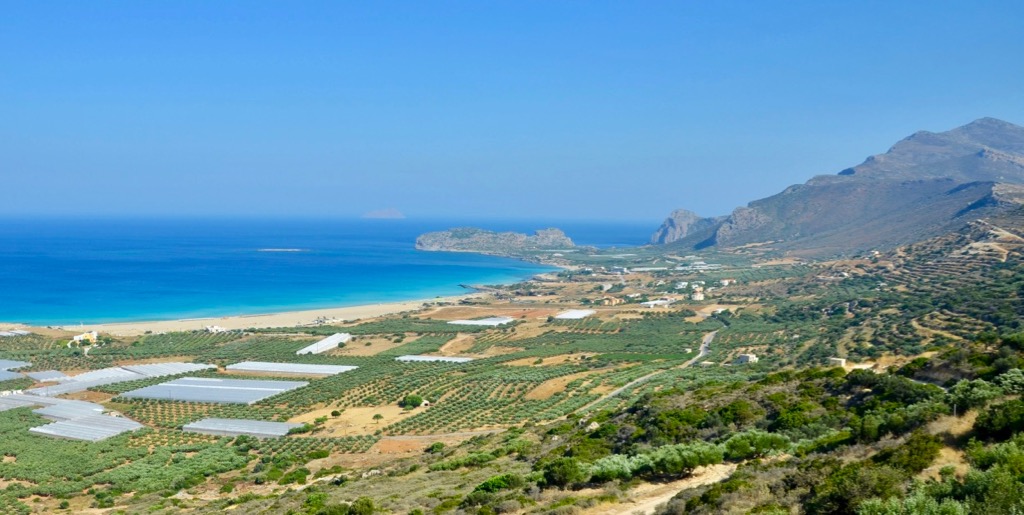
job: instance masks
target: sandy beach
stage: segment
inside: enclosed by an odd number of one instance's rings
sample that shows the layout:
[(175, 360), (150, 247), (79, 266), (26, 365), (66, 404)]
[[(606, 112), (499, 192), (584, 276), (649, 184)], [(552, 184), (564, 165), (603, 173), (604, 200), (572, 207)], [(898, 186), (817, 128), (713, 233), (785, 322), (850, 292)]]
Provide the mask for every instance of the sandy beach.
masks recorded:
[[(228, 330), (256, 328), (311, 326), (323, 321), (328, 324), (339, 324), (345, 321), (352, 321), (378, 317), (386, 315), (421, 310), (425, 303), (450, 302), (454, 303), (464, 299), (480, 297), (486, 294), (474, 293), (458, 296), (440, 297), (410, 301), (274, 313), (161, 321), (141, 321), (60, 326), (53, 326), (52, 329), (64, 330), (72, 332), (96, 331), (117, 336), (137, 336), (149, 331), (153, 333), (200, 330), (204, 329), (208, 326), (218, 326)], [(5, 323), (0, 323), (0, 328), (44, 329), (21, 325)]]

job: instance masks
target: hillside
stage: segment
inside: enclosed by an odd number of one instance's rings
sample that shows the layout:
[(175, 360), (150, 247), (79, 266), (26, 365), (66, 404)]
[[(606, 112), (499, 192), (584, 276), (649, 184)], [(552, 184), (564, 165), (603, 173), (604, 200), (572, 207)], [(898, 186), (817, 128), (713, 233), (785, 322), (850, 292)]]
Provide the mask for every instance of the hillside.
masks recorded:
[[(1024, 326), (1024, 207), (966, 223), (960, 230), (859, 259), (811, 262), (765, 260), (710, 250), (682, 256), (666, 245), (566, 253), (576, 265), (549, 279), (491, 288), (488, 294), (458, 304), (436, 301), (415, 312), (340, 324), (222, 332), (149, 333), (134, 338), (103, 334), (95, 345), (68, 346), (72, 333), (44, 327), (0, 337), (0, 359), (23, 367), (0, 383), (0, 390), (30, 390), (44, 385), (53, 372), (107, 374), (139, 365), (210, 364), (210, 368), (187, 374), (194, 381), (252, 380), (297, 379), (286, 374), (243, 374), (229, 368), (246, 360), (281, 365), (338, 365), (349, 369), (337, 375), (301, 377), (304, 385), (249, 404), (142, 398), (139, 393), (170, 379), (157, 377), (102, 384), (86, 382), (72, 395), (143, 426), (96, 442), (55, 439), (35, 433), (52, 410), (0, 402), (0, 424), (5, 444), (0, 470), (0, 512), (23, 515), (112, 509), (130, 513), (201, 513), (402, 514), (667, 513), (805, 513), (874, 515), (884, 513), (1019, 513), (1024, 422)], [(289, 422), (298, 426), (283, 436), (261, 438), (195, 433), (188, 426), (209, 419)], [(296, 351), (339, 331), (351, 334), (353, 340), (314, 357)], [(408, 355), (471, 359), (467, 361), (403, 360)], [(509, 320), (499, 325), (451, 323), (496, 318)]]
[(1021, 204), (1024, 193), (1024, 128), (992, 118), (983, 118), (962, 127), (941, 133), (918, 132), (899, 142), (883, 154), (871, 156), (861, 164), (832, 175), (814, 177), (805, 184), (791, 186), (778, 194), (749, 204), (720, 219), (688, 217), (683, 231), (675, 211), (652, 237), (652, 243), (671, 243), (681, 247), (697, 249), (709, 247), (732, 248), (759, 243), (764, 250), (775, 250), (803, 256), (849, 255), (866, 250), (891, 248), (955, 230), (972, 220), (996, 214)]

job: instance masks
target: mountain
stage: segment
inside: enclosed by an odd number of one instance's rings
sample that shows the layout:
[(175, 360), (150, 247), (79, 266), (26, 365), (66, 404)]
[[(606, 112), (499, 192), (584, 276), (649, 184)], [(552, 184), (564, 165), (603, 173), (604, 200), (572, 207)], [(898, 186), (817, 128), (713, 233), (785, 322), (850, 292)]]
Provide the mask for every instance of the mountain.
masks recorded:
[(415, 249), (427, 251), (472, 252), (505, 256), (518, 255), (523, 252), (551, 250), (570, 249), (575, 246), (574, 242), (559, 229), (552, 228), (535, 231), (534, 235), (511, 232), (496, 232), (475, 228), (464, 227), (443, 231), (427, 233), (417, 237)]
[(869, 157), (862, 163), (833, 175), (816, 176), (804, 184), (791, 186), (780, 193), (751, 203), (722, 218), (701, 218), (689, 212), (675, 210), (652, 237), (652, 243), (667, 243), (690, 248), (718, 247), (732, 248), (755, 244), (764, 249), (808, 256), (843, 255), (871, 249), (889, 248), (935, 236), (963, 226), (967, 222), (1024, 203), (1024, 127), (992, 118), (983, 118), (964, 126), (942, 133), (918, 132), (895, 144), (885, 153)]

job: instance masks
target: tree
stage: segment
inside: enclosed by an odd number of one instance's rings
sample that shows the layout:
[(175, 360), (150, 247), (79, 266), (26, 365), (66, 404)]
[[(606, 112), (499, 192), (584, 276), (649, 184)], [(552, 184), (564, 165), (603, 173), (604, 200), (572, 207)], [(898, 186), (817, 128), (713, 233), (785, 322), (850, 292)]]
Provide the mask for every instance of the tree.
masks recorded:
[(871, 460), (877, 463), (886, 465), (911, 474), (917, 474), (927, 468), (938, 456), (943, 444), (939, 437), (925, 433), (921, 431), (917, 431), (910, 436), (904, 444), (891, 448), (883, 450), (875, 455)]
[(1008, 371), (997, 378), (996, 381), (1006, 394), (1024, 394), (1024, 371), (1018, 368), (1015, 368)]
[(589, 479), (589, 474), (585, 466), (574, 458), (566, 457), (562, 457), (545, 464), (542, 469), (544, 478), (546, 483), (551, 486), (564, 487), (578, 483), (583, 483)]
[(372, 417), (375, 422), (379, 424), (379, 421), (383, 419), (384, 418), (382, 414), (377, 413)]
[(399, 404), (402, 407), (408, 409), (413, 409), (418, 407), (423, 404), (424, 400), (421, 396), (413, 394), (405, 396)]
[(979, 415), (974, 425), (980, 436), (993, 439), (1005, 439), (1011, 437), (1014, 433), (1024, 430), (1024, 400), (1016, 399), (991, 407)]
[(811, 513), (854, 514), (862, 502), (872, 498), (888, 499), (902, 495), (901, 487), (905, 478), (901, 472), (886, 466), (872, 466), (866, 463), (853, 463), (837, 469), (826, 478), (812, 487), (811, 494), (805, 505), (805, 509)]
[(727, 440), (725, 444), (727, 455), (732, 460), (742, 460), (757, 457), (761, 457), (773, 451), (783, 450), (789, 448), (790, 440), (786, 436), (758, 430), (753, 430), (735, 434)]
[(372, 515), (376, 509), (376, 507), (372, 499), (365, 497), (360, 497), (353, 503), (349, 509), (349, 513), (352, 515)]
[(662, 446), (649, 455), (652, 460), (655, 474), (676, 476), (689, 474), (697, 467), (720, 463), (724, 460), (725, 446), (715, 445), (700, 441), (688, 444)]
[(1002, 389), (993, 384), (981, 379), (973, 380), (961, 380), (949, 389), (948, 396), (949, 402), (960, 415), (969, 409), (985, 407), (989, 401), (1002, 394)]
[(904, 499), (892, 497), (884, 501), (880, 499), (871, 499), (861, 504), (857, 509), (857, 515), (965, 515), (969, 513), (967, 507), (952, 499), (945, 499), (940, 503), (922, 491), (917, 491)]

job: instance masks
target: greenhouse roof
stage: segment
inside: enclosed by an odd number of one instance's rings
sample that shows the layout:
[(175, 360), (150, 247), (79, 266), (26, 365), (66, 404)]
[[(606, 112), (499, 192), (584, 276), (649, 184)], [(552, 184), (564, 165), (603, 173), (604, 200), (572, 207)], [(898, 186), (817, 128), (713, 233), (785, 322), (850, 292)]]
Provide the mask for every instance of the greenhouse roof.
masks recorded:
[(337, 333), (330, 336), (301, 349), (296, 352), (297, 355), (310, 354), (319, 354), (337, 348), (342, 343), (346, 343), (352, 339), (351, 334), (345, 333)]
[(140, 429), (143, 425), (128, 419), (103, 415), (94, 415), (76, 419), (61, 421), (50, 424), (29, 428), (30, 432), (46, 436), (96, 442), (129, 431)]
[(303, 424), (240, 419), (206, 418), (183, 426), (183, 431), (220, 435), (246, 435), (258, 437), (277, 437), (287, 435), (290, 429), (301, 427)]
[(307, 364), (295, 363), (258, 362), (244, 362), (226, 366), (226, 370), (239, 371), (291, 374), (304, 375), (334, 375), (357, 369), (358, 367), (354, 366)]
[(8, 360), (4, 359), (0, 359), (0, 370), (8, 370), (26, 367), (32, 364), (31, 363), (20, 361)]
[(307, 381), (244, 380), (212, 378), (181, 378), (172, 381), (139, 389), (122, 394), (126, 398), (139, 398), (193, 402), (251, 404), (275, 395), (307, 385)]
[(82, 391), (98, 386), (169, 375), (174, 375), (216, 368), (214, 365), (176, 362), (112, 367), (88, 372), (67, 378), (57, 385), (34, 388), (26, 391), (32, 394), (46, 396), (55, 396)]
[(4, 381), (23, 378), (24, 376), (21, 374), (7, 370), (0, 370), (0, 381)]
[(55, 370), (46, 370), (48, 371), (30, 372), (25, 374), (34, 380), (43, 382), (54, 381), (63, 381), (71, 379), (70, 377), (59, 371)]

